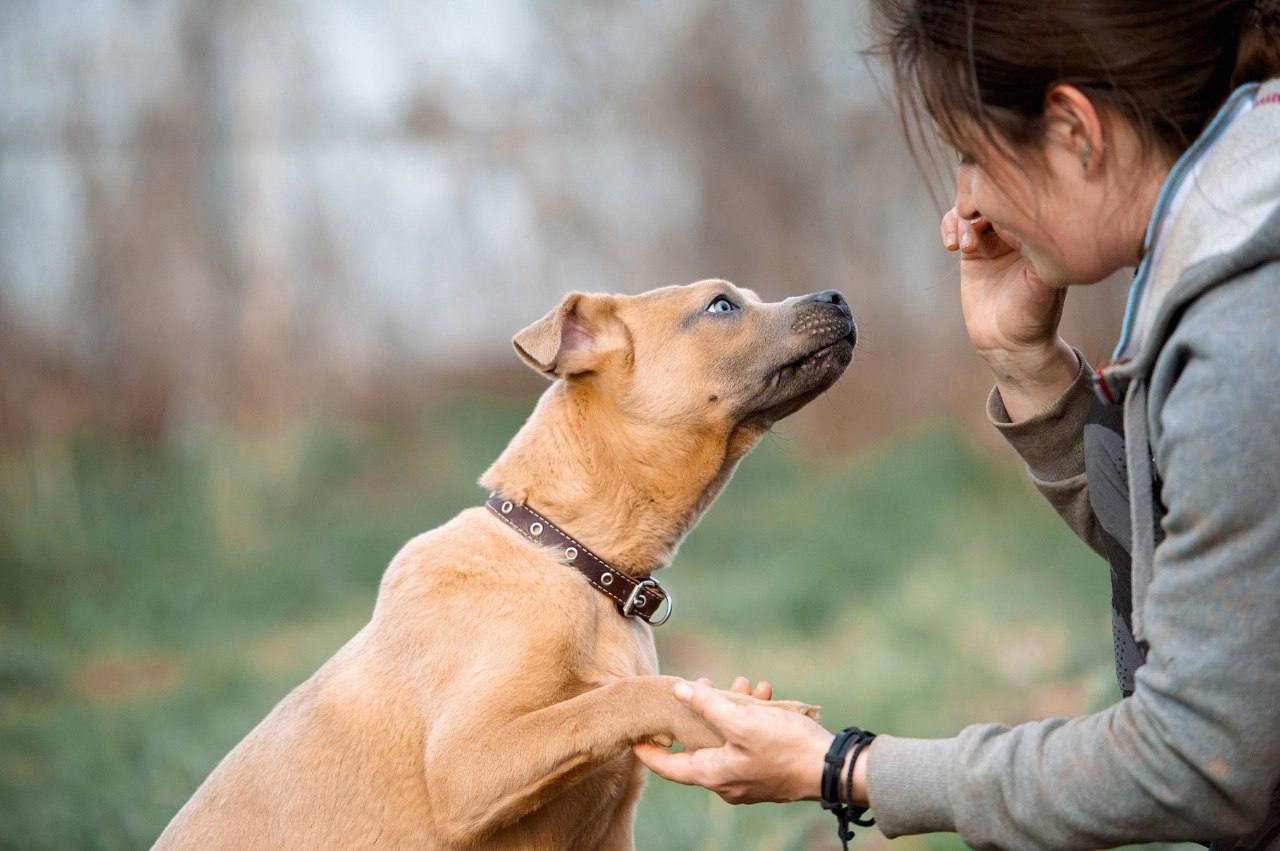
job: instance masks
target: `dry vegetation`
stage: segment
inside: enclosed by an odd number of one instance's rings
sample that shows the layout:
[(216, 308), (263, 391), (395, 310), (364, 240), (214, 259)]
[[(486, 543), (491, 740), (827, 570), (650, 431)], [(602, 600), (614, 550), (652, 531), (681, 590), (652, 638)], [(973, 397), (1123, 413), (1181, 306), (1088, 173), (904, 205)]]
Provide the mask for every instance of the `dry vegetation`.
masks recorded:
[[(870, 38), (858, 3), (510, 3), (468, 13), (404, 1), (356, 15), (335, 4), (170, 2), (141, 7), (117, 2), (69, 16), (52, 4), (6, 6), (0, 30), (12, 80), (0, 90), (0, 189), (8, 232), (0, 272), (0, 437), (10, 445), (91, 429), (153, 438), (216, 425), (263, 429), (319, 413), (406, 422), (444, 378), (529, 389), (537, 380), (518, 374), (505, 340), (570, 288), (633, 291), (710, 276), (728, 277), (774, 298), (836, 286), (847, 293), (864, 330), (861, 362), (815, 418), (824, 437), (849, 447), (925, 415), (976, 416), (986, 380), (963, 339), (953, 265), (937, 245), (934, 208), (860, 52)], [(1096, 359), (1110, 341), (1124, 288), (1114, 286), (1080, 298), (1068, 330)]]

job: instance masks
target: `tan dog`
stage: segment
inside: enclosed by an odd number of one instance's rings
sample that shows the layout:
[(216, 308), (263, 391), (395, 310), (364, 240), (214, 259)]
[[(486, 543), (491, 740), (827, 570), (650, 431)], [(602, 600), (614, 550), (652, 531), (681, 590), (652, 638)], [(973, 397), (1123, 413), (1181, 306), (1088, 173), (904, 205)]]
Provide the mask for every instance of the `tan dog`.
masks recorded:
[[(473, 507), (404, 546), (384, 575), (371, 621), (304, 683), (296, 688), (220, 763), (160, 836), (156, 846), (206, 849), (411, 847), (415, 848), (630, 849), (644, 771), (628, 747), (639, 740), (679, 741), (687, 748), (721, 744), (721, 739), (671, 693), (676, 678), (659, 676), (652, 627), (630, 617), (552, 550), (523, 537), (484, 507)], [(775, 420), (794, 412), (831, 385), (851, 361), (856, 332), (847, 305), (835, 291), (768, 304), (725, 281), (712, 280), (630, 296), (570, 294), (554, 311), (513, 338), (517, 351), (531, 366), (555, 380), (510, 445), (481, 479), (482, 486), (536, 509), (618, 569), (638, 579), (669, 563), (680, 542), (728, 480), (738, 462)], [(816, 708), (796, 702), (771, 703), (816, 717)]]

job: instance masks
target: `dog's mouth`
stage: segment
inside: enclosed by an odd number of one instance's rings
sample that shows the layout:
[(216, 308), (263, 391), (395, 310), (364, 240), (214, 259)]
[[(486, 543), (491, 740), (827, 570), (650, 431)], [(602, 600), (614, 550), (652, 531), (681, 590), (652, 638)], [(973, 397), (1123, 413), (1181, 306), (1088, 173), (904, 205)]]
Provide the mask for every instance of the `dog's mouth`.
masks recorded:
[(841, 353), (847, 354), (848, 357), (840, 368), (841, 373), (849, 363), (856, 343), (856, 332), (851, 329), (848, 333), (779, 367), (776, 372), (774, 380), (781, 383), (785, 383), (794, 379), (799, 375), (822, 364), (834, 355)]
[(841, 376), (852, 360), (857, 336), (855, 326), (850, 322), (845, 333), (814, 348), (802, 355), (775, 368), (769, 376), (761, 393), (757, 396), (755, 409), (745, 419), (767, 426), (794, 413), (825, 391)]

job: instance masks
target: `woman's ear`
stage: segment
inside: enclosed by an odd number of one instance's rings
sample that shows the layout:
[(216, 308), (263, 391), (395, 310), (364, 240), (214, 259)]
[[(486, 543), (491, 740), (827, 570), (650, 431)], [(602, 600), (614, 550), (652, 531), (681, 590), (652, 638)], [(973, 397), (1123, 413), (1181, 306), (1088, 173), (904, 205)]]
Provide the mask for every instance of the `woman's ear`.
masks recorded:
[(1046, 133), (1051, 141), (1064, 146), (1080, 161), (1083, 171), (1088, 173), (1101, 162), (1105, 148), (1103, 117), (1090, 99), (1076, 87), (1064, 83), (1050, 88), (1046, 94), (1044, 106), (1044, 118)]
[(512, 340), (516, 352), (530, 367), (550, 378), (579, 374), (598, 370), (608, 355), (617, 349), (620, 343), (625, 343), (627, 336), (616, 315), (614, 296), (573, 292), (564, 297), (560, 304), (546, 315), (515, 335)]

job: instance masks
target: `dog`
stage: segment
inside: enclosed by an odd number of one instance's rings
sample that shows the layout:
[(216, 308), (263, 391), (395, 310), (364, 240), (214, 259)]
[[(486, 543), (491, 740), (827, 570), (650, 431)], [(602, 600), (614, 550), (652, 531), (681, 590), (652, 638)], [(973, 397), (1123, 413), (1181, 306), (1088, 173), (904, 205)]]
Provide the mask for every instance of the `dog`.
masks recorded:
[[(162, 833), (154, 847), (211, 849), (411, 847), (425, 849), (630, 849), (645, 772), (628, 747), (637, 741), (679, 742), (687, 749), (721, 745), (722, 739), (672, 693), (676, 678), (659, 675), (652, 625), (670, 615), (670, 598), (650, 574), (671, 562), (679, 544), (729, 480), (737, 464), (771, 426), (829, 388), (852, 361), (857, 329), (846, 301), (836, 290), (764, 304), (755, 293), (719, 279), (631, 295), (570, 293), (556, 308), (512, 338), (518, 357), (553, 381), (513, 440), (479, 480), (492, 498), (406, 543), (385, 571), (370, 622), (283, 700), (222, 760)], [(770, 701), (768, 705), (817, 717), (819, 708), (795, 701)], [(739, 702), (759, 702), (747, 695), (725, 692)]]

